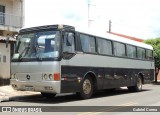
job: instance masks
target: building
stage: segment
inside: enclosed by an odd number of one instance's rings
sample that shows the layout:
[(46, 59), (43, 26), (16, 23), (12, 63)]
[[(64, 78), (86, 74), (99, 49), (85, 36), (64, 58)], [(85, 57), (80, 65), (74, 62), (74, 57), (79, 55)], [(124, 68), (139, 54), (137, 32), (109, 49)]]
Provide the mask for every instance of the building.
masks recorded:
[(134, 37), (126, 35), (113, 32), (106, 32), (109, 33), (111, 35), (113, 35), (125, 38), (129, 39), (140, 42), (144, 42), (144, 40), (139, 38)]
[(10, 66), (11, 54), (14, 44), (14, 43), (16, 40), (12, 38), (10, 38), (9, 43), (7, 49), (6, 46), (6, 38), (1, 36), (0, 37), (0, 85), (5, 85), (9, 84), (10, 72)]
[[(22, 26), (23, 18), (23, 0), (0, 0), (0, 85), (4, 85), (9, 84), (10, 72), (10, 63), (11, 57), (13, 53), (14, 49), (14, 45), (15, 39), (13, 39), (13, 36), (16, 35)], [(7, 35), (10, 35), (9, 44), (7, 48), (6, 47), (6, 39)]]

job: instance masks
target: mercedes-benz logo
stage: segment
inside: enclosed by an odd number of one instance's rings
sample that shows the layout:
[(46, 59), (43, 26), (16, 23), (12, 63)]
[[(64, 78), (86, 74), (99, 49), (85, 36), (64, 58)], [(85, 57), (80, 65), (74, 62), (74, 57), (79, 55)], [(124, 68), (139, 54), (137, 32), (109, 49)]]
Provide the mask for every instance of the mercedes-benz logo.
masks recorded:
[(30, 75), (27, 74), (26, 76), (27, 80), (30, 80)]

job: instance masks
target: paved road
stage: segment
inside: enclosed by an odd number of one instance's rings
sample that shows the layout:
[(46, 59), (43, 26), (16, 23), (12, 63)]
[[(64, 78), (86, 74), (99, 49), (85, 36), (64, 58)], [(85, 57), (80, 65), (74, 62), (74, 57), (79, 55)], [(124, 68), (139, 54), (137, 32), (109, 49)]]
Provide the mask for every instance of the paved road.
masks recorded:
[[(148, 106), (150, 107), (146, 109), (150, 109), (153, 111), (156, 111), (157, 108), (152, 106), (160, 106), (160, 82), (159, 84), (154, 85), (148, 84), (150, 85), (144, 85), (143, 87), (143, 91), (141, 92), (134, 93), (128, 92), (127, 88), (125, 88), (119, 89), (113, 92), (105, 91), (101, 91), (97, 93), (93, 96), (93, 98), (86, 100), (80, 100), (77, 96), (73, 94), (63, 95), (50, 99), (45, 98), (43, 97), (39, 94), (34, 95), (30, 97), (26, 97), (19, 99), (14, 100), (9, 102), (4, 102), (0, 103), (0, 106), (18, 106), (16, 105), (23, 106), (52, 106), (49, 108), (56, 109), (55, 107), (60, 106), (72, 106), (71, 108), (67, 108), (61, 109), (63, 108), (56, 108), (59, 109), (61, 111), (65, 111), (70, 109), (72, 111), (76, 110), (75, 106), (83, 106), (81, 107), (88, 106), (97, 106), (95, 107), (91, 107), (91, 111), (93, 112), (85, 112), (85, 107), (84, 110), (81, 112), (76, 112), (71, 114), (84, 115), (89, 115), (87, 114), (96, 115), (101, 115), (106, 114), (105, 111), (109, 112), (111, 114), (124, 114), (128, 115), (128, 112), (121, 112), (123, 113), (115, 112), (112, 111), (125, 111), (129, 106), (129, 108), (132, 107), (130, 110), (136, 109), (134, 110), (136, 111), (138, 107), (135, 106)], [(157, 112), (146, 112), (145, 115), (155, 114), (159, 114)], [(136, 112), (136, 113), (137, 114), (141, 115), (145, 113), (144, 112), (142, 113)], [(141, 110), (145, 109), (147, 108), (145, 107), (140, 107)], [(129, 114), (135, 114), (135, 111), (134, 112)], [(159, 113), (160, 111), (160, 107), (159, 108)], [(90, 109), (89, 107), (86, 109)], [(63, 113), (59, 113), (57, 114), (61, 114)], [(67, 113), (70, 114), (72, 113)]]

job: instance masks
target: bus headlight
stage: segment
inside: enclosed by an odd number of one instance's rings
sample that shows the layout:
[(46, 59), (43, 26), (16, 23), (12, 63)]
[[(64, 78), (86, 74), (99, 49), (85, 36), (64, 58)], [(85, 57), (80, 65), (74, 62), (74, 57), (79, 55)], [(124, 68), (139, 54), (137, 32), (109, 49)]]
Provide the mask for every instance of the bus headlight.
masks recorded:
[(49, 73), (51, 74), (42, 74), (42, 80), (59, 80), (59, 76), (60, 78), (59, 74), (57, 75), (58, 74), (53, 74)]
[(47, 74), (44, 74), (43, 77), (46, 81), (48, 78)]
[(51, 74), (49, 74), (49, 79), (52, 80), (53, 79), (53, 75)]

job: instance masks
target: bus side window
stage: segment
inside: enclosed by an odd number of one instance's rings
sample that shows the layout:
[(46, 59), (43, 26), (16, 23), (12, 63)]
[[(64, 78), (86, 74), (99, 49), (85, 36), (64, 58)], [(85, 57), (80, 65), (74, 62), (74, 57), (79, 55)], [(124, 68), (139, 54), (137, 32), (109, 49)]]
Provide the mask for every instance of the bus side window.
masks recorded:
[(146, 59), (148, 60), (152, 60), (153, 58), (153, 54), (152, 50), (148, 50), (147, 48), (146, 53)]
[(65, 52), (74, 53), (75, 51), (75, 46), (74, 33), (69, 32), (65, 32), (63, 42), (63, 52)]
[(145, 49), (143, 48), (137, 47), (137, 55), (138, 59), (145, 59), (146, 55), (145, 54)]
[(95, 37), (83, 34), (80, 34), (80, 38), (82, 46), (82, 50), (85, 52), (90, 53), (96, 53), (96, 48)]

